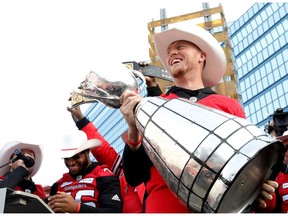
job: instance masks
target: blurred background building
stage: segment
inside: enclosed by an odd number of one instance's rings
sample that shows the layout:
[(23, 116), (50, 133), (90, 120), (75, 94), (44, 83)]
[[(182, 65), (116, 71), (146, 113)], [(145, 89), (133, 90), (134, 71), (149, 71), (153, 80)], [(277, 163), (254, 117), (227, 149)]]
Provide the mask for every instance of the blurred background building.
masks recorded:
[(288, 112), (288, 20), (288, 3), (256, 3), (236, 21), (229, 26), (229, 34), (232, 51), (232, 57), (235, 67), (235, 75), (238, 81), (237, 85), (239, 94), (239, 100), (243, 105), (248, 120), (263, 129), (268, 120), (270, 115), (278, 108), (283, 108), (284, 111)]
[[(222, 7), (209, 8), (208, 3), (203, 3), (203, 10), (175, 17), (166, 18), (165, 9), (161, 9), (161, 20), (148, 22), (150, 53), (151, 65), (161, 66), (156, 54), (154, 45), (152, 41), (153, 35), (172, 27), (175, 25), (187, 25), (189, 28), (189, 22), (195, 23), (209, 31), (218, 40), (225, 52), (227, 59), (227, 69), (223, 79), (214, 89), (220, 94), (237, 99), (242, 105), (246, 113), (247, 119), (264, 130), (264, 126), (268, 122), (270, 113), (271, 115), (279, 106), (288, 112), (288, 63), (287, 59), (288, 53), (288, 3), (256, 3), (242, 15), (239, 19), (232, 23), (226, 23), (225, 14)], [(123, 154), (124, 143), (120, 135), (127, 129), (126, 124), (119, 109), (110, 108), (96, 102), (90, 105), (85, 114), (101, 133), (115, 149), (118, 153)], [(174, 83), (161, 79), (156, 79), (159, 85), (164, 93)], [(143, 91), (140, 95), (145, 96), (147, 91)]]

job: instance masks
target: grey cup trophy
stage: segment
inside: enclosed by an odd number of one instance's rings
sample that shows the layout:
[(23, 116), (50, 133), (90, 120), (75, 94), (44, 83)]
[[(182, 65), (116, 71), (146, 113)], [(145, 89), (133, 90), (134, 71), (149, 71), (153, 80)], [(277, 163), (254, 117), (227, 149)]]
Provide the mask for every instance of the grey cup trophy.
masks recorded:
[(93, 71), (91, 70), (86, 76), (85, 81), (81, 82), (80, 86), (71, 93), (71, 103), (72, 107), (78, 106), (84, 103), (92, 103), (97, 101), (101, 102), (107, 106), (114, 108), (120, 108), (120, 97), (125, 90), (130, 90), (139, 93), (142, 91), (145, 86), (144, 84), (140, 90), (136, 77), (139, 77), (145, 84), (145, 79), (141, 72), (133, 70), (128, 69), (125, 65), (115, 67), (117, 69), (105, 71), (103, 70)]

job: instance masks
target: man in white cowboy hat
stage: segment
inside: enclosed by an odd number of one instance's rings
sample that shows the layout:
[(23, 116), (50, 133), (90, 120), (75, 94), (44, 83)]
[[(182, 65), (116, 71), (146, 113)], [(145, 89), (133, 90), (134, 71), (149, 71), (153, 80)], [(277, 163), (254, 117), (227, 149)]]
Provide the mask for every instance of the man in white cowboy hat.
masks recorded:
[(110, 146), (109, 142), (103, 137), (93, 123), (87, 118), (83, 115), (79, 106), (71, 108), (67, 106), (67, 110), (71, 113), (72, 118), (76, 124), (77, 128), (82, 131), (86, 134), (88, 139), (99, 139), (102, 143), (100, 147), (95, 148), (91, 149), (91, 153), (98, 162), (105, 164), (110, 168), (113, 173), (119, 177), (121, 190), (122, 200), (123, 205), (122, 206), (122, 213), (142, 213), (142, 205), (141, 200), (144, 195), (145, 187), (143, 183), (136, 188), (131, 186), (127, 184), (123, 171), (122, 160), (122, 156), (116, 152), (114, 148)]
[[(221, 80), (225, 72), (226, 62), (224, 51), (217, 41), (209, 32), (198, 26), (194, 25), (189, 27), (189, 31), (176, 28), (157, 34), (154, 38), (155, 47), (162, 64), (169, 73), (175, 82), (175, 86), (171, 87), (167, 93), (160, 96), (169, 99), (178, 98), (180, 97), (189, 99), (204, 105), (212, 107), (239, 117), (245, 118), (245, 114), (239, 103), (234, 99), (217, 94), (211, 88)], [(125, 91), (120, 98), (121, 104), (120, 109), (128, 125), (128, 134), (124, 150), (123, 157), (124, 172), (128, 183), (135, 186), (145, 181), (147, 194), (145, 202), (145, 213), (184, 213), (189, 212), (188, 206), (184, 203), (174, 196), (161, 176), (145, 152), (142, 142), (142, 137), (136, 126), (134, 111), (135, 106), (143, 99), (137, 93), (130, 91)], [(268, 190), (267, 197), (259, 198), (260, 204), (265, 205), (264, 199), (271, 199), (270, 193), (274, 191), (278, 184), (274, 181), (268, 184), (265, 183), (265, 191)]]
[[(0, 165), (9, 163), (9, 166), (3, 166), (0, 170), (0, 188), (4, 188), (4, 187), (27, 192), (37, 195), (44, 200), (46, 197), (44, 190), (42, 186), (38, 184), (36, 184), (32, 181), (32, 177), (37, 173), (41, 165), (42, 161), (42, 149), (41, 145), (25, 143), (17, 141), (11, 141), (4, 145), (0, 151)], [(28, 162), (34, 161), (28, 165), (20, 156), (19, 158), (18, 150), (21, 150), (21, 156), (22, 154), (29, 159)], [(15, 150), (17, 150), (17, 152), (15, 155)]]
[(101, 145), (101, 141), (97, 139), (93, 139), (87, 140), (85, 133), (82, 131), (76, 131), (75, 135), (71, 136), (70, 135), (64, 136), (64, 141), (60, 153), (69, 172), (64, 174), (60, 179), (51, 186), (50, 195), (48, 199), (48, 204), (54, 212), (63, 213), (120, 213), (122, 206), (120, 187), (119, 178), (114, 175), (106, 165), (102, 165), (96, 162), (91, 162), (89, 153), (91, 148), (99, 147)]

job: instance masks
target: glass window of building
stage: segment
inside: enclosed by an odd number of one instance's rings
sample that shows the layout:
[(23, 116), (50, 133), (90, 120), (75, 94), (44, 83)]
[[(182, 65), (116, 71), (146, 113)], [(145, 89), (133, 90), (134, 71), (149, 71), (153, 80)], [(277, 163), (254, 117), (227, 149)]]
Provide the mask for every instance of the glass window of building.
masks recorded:
[(262, 25), (263, 27), (264, 32), (266, 32), (269, 28), (268, 22), (269, 21), (265, 20)]
[[(285, 31), (285, 33), (287, 33), (288, 27), (288, 20), (286, 19), (284, 19), (282, 23), (282, 25)], [(288, 10), (288, 9), (287, 8), (287, 10)], [(288, 13), (288, 12), (287, 11), (287, 13)]]
[(270, 17), (273, 13), (271, 6), (268, 6), (266, 9), (267, 16)]
[(266, 47), (264, 50), (263, 48), (263, 52), (262, 50), (264, 60), (268, 59), (269, 55), (268, 53), (268, 49)]
[(275, 74), (272, 73), (268, 74), (268, 78), (267, 76), (268, 80), (268, 84), (271, 85), (273, 84), (275, 80), (274, 79), (274, 75)]
[(259, 83), (259, 81), (255, 84), (257, 84), (257, 88), (260, 93), (263, 89), (263, 86), (261, 80)]
[(255, 56), (257, 53), (256, 49), (253, 45), (250, 49), (250, 50), (252, 54), (252, 56)]
[(261, 106), (258, 99), (257, 99), (253, 102), (255, 103), (255, 107), (257, 111), (260, 110)]
[[(257, 120), (257, 122), (261, 120), (262, 118), (263, 120), (263, 117), (262, 112), (257, 112), (256, 114)], [(256, 123), (255, 122), (255, 124), (256, 124)]]
[(273, 41), (271, 34), (270, 33), (265, 36), (268, 44), (271, 44)]
[(266, 66), (265, 64), (266, 74), (267, 74), (271, 73), (272, 69), (271, 68), (270, 62), (267, 62)]
[(271, 32), (271, 33), (273, 40), (275, 40), (279, 37), (278, 33), (276, 29), (273, 29)]
[(258, 60), (256, 56), (252, 58), (253, 66), (254, 68), (258, 66), (259, 62), (258, 64)]
[(262, 48), (260, 43), (258, 41), (258, 44), (257, 42), (255, 46), (257, 53), (260, 52), (261, 52)]
[(274, 24), (275, 23), (273, 17), (274, 16), (270, 16), (267, 21), (268, 21), (268, 25), (270, 29)]
[(267, 17), (267, 12), (266, 11), (262, 11), (260, 15), (262, 19), (262, 21), (266, 20), (268, 16)]
[(279, 10), (279, 13), (281, 17), (283, 17), (287, 15), (287, 12), (286, 14), (285, 9), (283, 5)]
[(280, 19), (280, 15), (278, 11), (275, 11), (275, 13), (273, 15), (275, 22), (278, 22)]
[(273, 11), (274, 12), (276, 12), (278, 10), (279, 6), (276, 2), (275, 4), (270, 4)]
[(258, 92), (256, 84), (254, 84), (253, 86), (252, 84), (252, 88), (251, 86), (253, 96), (255, 96)]
[(253, 96), (251, 87), (247, 89), (247, 96), (248, 98), (252, 98)]
[(280, 46), (279, 39), (278, 39), (273, 42), (274, 50), (276, 51), (280, 49)]
[(288, 42), (287, 41), (288, 39), (285, 38), (288, 38), (287, 33), (286, 31), (285, 35), (280, 36), (279, 39), (280, 47), (282, 47), (286, 45), (287, 45)]
[(260, 41), (261, 44), (263, 48), (267, 46), (266, 38), (262, 38)]
[(273, 58), (271, 61), (272, 70), (274, 71), (278, 66), (276, 59), (277, 58)]
[(281, 107), (278, 99), (276, 98), (273, 102), (274, 110), (275, 110), (280, 107)]
[(262, 78), (263, 89), (264, 88), (265, 89), (269, 86), (267, 77), (266, 76)]
[(267, 103), (271, 103), (272, 102), (272, 98), (271, 97), (270, 92), (268, 92), (265, 94), (266, 102)]
[(283, 63), (279, 68), (279, 72), (281, 77), (285, 77), (283, 76), (287, 75), (287, 72)]
[(247, 62), (248, 71), (251, 71), (253, 68), (252, 61), (251, 60)]
[(268, 47), (268, 52), (271, 57), (275, 52), (273, 44), (270, 44)]
[(278, 31), (278, 35), (280, 35), (284, 34), (285, 31), (282, 25), (278, 25), (276, 29)]
[(266, 104), (265, 95), (261, 95), (263, 96), (260, 96), (260, 104), (263, 106)]
[(276, 56), (276, 58), (278, 65), (282, 65), (284, 61), (283, 58), (282, 54), (280, 54)]
[(284, 94), (284, 92), (282, 84), (281, 84), (276, 87), (277, 91), (277, 94), (280, 96)]
[(257, 54), (257, 58), (260, 65), (263, 61), (263, 57), (262, 52)]
[(278, 107), (286, 107), (288, 103), (287, 96), (283, 95), (279, 97), (279, 102), (280, 106)]

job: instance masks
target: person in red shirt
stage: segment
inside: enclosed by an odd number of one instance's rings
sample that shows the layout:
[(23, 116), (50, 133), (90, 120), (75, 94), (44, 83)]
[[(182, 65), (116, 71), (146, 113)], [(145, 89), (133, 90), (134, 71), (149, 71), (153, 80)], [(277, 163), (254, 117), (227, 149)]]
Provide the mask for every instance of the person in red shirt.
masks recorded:
[(108, 142), (99, 132), (95, 126), (83, 115), (79, 106), (78, 106), (74, 108), (67, 107), (67, 110), (71, 113), (72, 117), (75, 122), (78, 129), (86, 133), (88, 139), (98, 139), (102, 142), (101, 146), (91, 149), (91, 152), (96, 159), (99, 163), (107, 165), (112, 172), (118, 176), (119, 176), (121, 189), (122, 200), (123, 204), (122, 209), (122, 213), (142, 213), (142, 202), (144, 194), (145, 188), (144, 184), (140, 184), (139, 186), (135, 187), (130, 186), (126, 181), (123, 171), (122, 166), (122, 158)]
[[(205, 30), (196, 25), (189, 27), (189, 32), (179, 29), (173, 29), (157, 34), (154, 38), (155, 47), (162, 64), (170, 74), (174, 80), (175, 86), (171, 87), (167, 93), (160, 95), (165, 98), (170, 99), (181, 97), (192, 99), (198, 103), (209, 106), (239, 117), (245, 118), (245, 114), (241, 106), (235, 99), (216, 94), (211, 88), (217, 84), (222, 78), (225, 72), (226, 62), (224, 51), (214, 37)], [(124, 172), (127, 182), (133, 186), (136, 186), (144, 182), (146, 187), (145, 203), (144, 204), (146, 213), (186, 213), (190, 212), (186, 204), (172, 193), (164, 180), (146, 153), (142, 143), (142, 137), (136, 125), (134, 110), (137, 105), (143, 98), (135, 92), (126, 90), (122, 95), (120, 99), (120, 109), (128, 125), (128, 133), (123, 155), (123, 160)], [(266, 206), (265, 199), (272, 199), (272, 194), (278, 185), (275, 181), (268, 181), (263, 184), (262, 190), (265, 190), (264, 197), (260, 196), (258, 198), (260, 205)]]
[(108, 167), (108, 166), (97, 163), (90, 160), (90, 149), (101, 145), (101, 141), (96, 139), (87, 140), (85, 133), (81, 131), (78, 131), (73, 135), (64, 136), (64, 141), (60, 153), (69, 172), (63, 174), (63, 176), (51, 186), (50, 195), (48, 198), (48, 205), (55, 213), (121, 213), (122, 207), (120, 184), (118, 177), (114, 175)]
[(263, 212), (267, 213), (271, 212), (276, 213), (288, 213), (288, 149), (288, 131), (280, 127), (280, 131), (278, 126), (275, 127), (274, 121), (273, 120), (269, 123), (268, 127), (268, 131), (267, 132), (273, 137), (275, 137), (282, 142), (285, 146), (285, 150), (282, 169), (281, 170), (275, 180), (279, 185), (279, 186), (273, 195), (273, 199), (268, 202), (267, 203), (267, 207), (265, 208), (259, 208), (258, 212)]
[[(0, 165), (1, 165), (10, 161), (9, 166), (5, 166), (0, 169), (0, 188), (9, 188), (15, 190), (22, 191), (34, 194), (38, 196), (43, 200), (47, 197), (41, 184), (35, 184), (32, 178), (38, 171), (42, 163), (42, 149), (41, 145), (35, 144), (25, 143), (17, 141), (11, 141), (4, 145), (0, 151)], [(17, 155), (14, 153), (16, 149), (20, 150), (25, 156), (30, 158), (34, 161), (34, 165), (25, 163), (21, 158), (17, 160)]]

